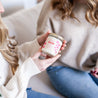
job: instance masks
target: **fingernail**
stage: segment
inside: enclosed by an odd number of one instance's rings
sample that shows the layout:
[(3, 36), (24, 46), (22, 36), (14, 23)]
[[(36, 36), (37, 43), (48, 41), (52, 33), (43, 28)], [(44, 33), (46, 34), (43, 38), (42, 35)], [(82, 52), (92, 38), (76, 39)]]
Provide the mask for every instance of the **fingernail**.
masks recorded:
[(64, 39), (66, 45), (67, 42), (66, 39), (65, 41)]
[(48, 29), (48, 33), (51, 33), (50, 29), (49, 31)]

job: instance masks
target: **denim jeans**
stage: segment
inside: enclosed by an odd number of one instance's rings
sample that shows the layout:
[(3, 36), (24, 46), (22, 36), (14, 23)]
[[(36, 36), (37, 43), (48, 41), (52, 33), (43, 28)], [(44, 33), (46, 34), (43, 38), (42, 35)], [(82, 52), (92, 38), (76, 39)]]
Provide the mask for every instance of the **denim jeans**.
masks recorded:
[(27, 90), (27, 98), (60, 98), (55, 96), (54, 96), (41, 93), (34, 91), (30, 88), (27, 88), (26, 92)]
[(64, 96), (68, 98), (98, 98), (98, 79), (94, 78), (92, 75), (87, 73), (88, 72), (81, 71), (67, 67), (61, 66), (57, 66), (53, 67), (51, 66), (47, 68), (47, 72), (50, 78), (50, 80), (53, 85), (59, 93), (60, 93)]

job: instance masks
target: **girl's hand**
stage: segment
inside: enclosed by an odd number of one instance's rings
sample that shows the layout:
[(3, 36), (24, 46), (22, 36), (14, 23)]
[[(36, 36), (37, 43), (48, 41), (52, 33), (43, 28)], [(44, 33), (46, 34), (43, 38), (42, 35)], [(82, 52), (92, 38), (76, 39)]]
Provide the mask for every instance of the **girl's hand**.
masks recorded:
[(91, 74), (97, 78), (98, 78), (98, 68), (95, 68), (94, 71), (91, 71)]
[(38, 42), (41, 47), (45, 42), (47, 38), (50, 33), (50, 31), (48, 31), (48, 32), (42, 35), (38, 38)]
[(61, 53), (61, 51), (65, 49), (67, 41), (64, 40), (60, 50), (59, 53)]
[[(40, 46), (41, 45), (42, 46), (45, 42), (47, 38), (50, 33), (50, 31), (49, 31), (45, 34), (44, 34), (38, 38), (38, 42)], [(60, 50), (59, 53), (61, 53), (61, 51), (65, 49), (66, 45), (67, 42), (64, 40)]]
[(54, 57), (53, 57), (46, 59), (43, 60), (39, 59), (39, 58), (41, 54), (41, 48), (40, 51), (37, 52), (32, 58), (35, 63), (39, 69), (40, 71), (44, 71), (44, 70), (55, 62), (61, 55), (59, 55), (59, 54)]
[(4, 12), (4, 8), (2, 4), (1, 3), (0, 1), (0, 13), (3, 13)]

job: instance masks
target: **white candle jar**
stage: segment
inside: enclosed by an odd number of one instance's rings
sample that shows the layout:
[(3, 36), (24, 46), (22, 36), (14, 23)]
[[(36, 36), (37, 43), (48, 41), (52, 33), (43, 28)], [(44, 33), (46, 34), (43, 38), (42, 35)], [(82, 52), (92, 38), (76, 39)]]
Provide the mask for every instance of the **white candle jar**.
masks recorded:
[(54, 33), (50, 33), (44, 44), (42, 48), (42, 52), (46, 54), (48, 54), (46, 55), (53, 57), (51, 56), (56, 56), (58, 53), (63, 43), (63, 41), (64, 39), (60, 36)]

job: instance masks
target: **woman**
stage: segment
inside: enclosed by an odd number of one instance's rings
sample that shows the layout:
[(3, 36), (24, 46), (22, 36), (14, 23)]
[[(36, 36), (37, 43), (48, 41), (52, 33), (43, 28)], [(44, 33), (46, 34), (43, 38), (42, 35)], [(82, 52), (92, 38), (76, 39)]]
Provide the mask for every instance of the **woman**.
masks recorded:
[[(52, 66), (47, 69), (48, 74), (53, 85), (61, 94), (68, 97), (69, 98), (98, 98), (98, 59), (98, 44), (97, 46), (98, 38), (98, 0), (46, 0), (44, 4), (41, 12), (39, 17), (38, 24), (37, 33), (40, 34), (44, 33), (49, 29), (53, 32), (58, 34), (64, 37), (64, 38), (67, 42), (67, 46), (65, 50), (62, 52), (62, 56), (56, 64), (57, 65), (62, 65), (60, 66), (52, 67)], [(89, 76), (88, 72), (92, 70), (94, 70)]]
[[(29, 81), (31, 77), (43, 71), (50, 65), (57, 60), (60, 56), (60, 54), (54, 57), (42, 60), (39, 59), (39, 58), (41, 54), (41, 49), (39, 49), (43, 44), (49, 33), (47, 33), (39, 37), (33, 41), (25, 43), (19, 46), (17, 46), (17, 42), (15, 41), (14, 37), (9, 37), (8, 34), (8, 30), (6, 26), (3, 23), (0, 16), (0, 98), (47, 98), (57, 98), (57, 97), (49, 95), (43, 94), (33, 91), (27, 87)], [(0, 13), (4, 12), (4, 9), (1, 3), (0, 4)], [(27, 88), (27, 92), (26, 93), (26, 88)], [(34, 53), (37, 52), (36, 54)]]

